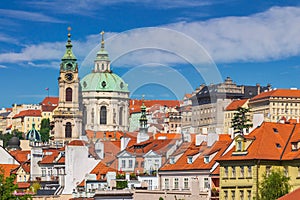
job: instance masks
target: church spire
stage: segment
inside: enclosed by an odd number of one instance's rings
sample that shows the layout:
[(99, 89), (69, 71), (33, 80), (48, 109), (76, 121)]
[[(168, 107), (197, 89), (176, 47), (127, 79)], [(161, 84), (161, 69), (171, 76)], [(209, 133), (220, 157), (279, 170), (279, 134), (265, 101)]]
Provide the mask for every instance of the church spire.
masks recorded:
[(147, 128), (147, 120), (146, 111), (146, 107), (144, 103), (144, 95), (142, 95), (142, 101), (141, 112), (141, 116), (139, 120), (140, 122), (140, 128), (145, 129)]
[(66, 45), (66, 50), (64, 56), (62, 57), (62, 61), (73, 60), (71, 61), (76, 61), (77, 59), (73, 53), (72, 49), (71, 36), (71, 32), (70, 34), (71, 28), (72, 27), (68, 27), (68, 39)]
[(103, 31), (101, 31), (101, 48), (97, 53), (97, 57), (96, 55), (94, 70), (93, 72), (111, 72), (110, 67), (110, 60), (108, 54), (108, 53), (104, 48), (104, 44), (105, 44), (104, 40), (104, 36), (105, 32)]

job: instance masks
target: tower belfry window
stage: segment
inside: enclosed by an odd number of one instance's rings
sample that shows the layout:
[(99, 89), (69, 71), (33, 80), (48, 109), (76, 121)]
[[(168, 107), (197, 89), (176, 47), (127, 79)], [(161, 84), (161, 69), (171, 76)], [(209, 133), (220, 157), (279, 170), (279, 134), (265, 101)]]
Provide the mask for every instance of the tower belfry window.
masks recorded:
[(72, 138), (72, 124), (69, 122), (67, 122), (65, 128), (65, 138)]
[(66, 91), (66, 101), (71, 101), (72, 103), (72, 88), (67, 88)]

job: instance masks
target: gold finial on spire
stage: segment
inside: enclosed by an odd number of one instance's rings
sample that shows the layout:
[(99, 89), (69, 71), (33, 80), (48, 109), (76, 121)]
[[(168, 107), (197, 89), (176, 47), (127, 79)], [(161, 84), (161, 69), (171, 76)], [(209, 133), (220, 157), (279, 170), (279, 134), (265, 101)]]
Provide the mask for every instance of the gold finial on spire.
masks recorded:
[(70, 26), (67, 28), (68, 32), (68, 36), (70, 39), (71, 35), (71, 30), (72, 30)]
[(100, 34), (102, 35), (101, 45), (101, 49), (104, 49), (104, 36), (105, 32), (103, 31), (102, 30)]

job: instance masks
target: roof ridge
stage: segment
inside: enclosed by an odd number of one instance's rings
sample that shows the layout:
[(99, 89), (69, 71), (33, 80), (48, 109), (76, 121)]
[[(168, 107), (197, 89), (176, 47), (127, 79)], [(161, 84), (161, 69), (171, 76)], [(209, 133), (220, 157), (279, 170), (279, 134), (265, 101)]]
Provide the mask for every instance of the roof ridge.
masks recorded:
[(291, 138), (295, 131), (296, 125), (295, 123), (294, 126), (290, 135), (289, 136), (289, 137), (286, 143), (281, 155), (280, 154), (280, 159), (281, 161), (284, 154), (284, 152), (285, 152)]

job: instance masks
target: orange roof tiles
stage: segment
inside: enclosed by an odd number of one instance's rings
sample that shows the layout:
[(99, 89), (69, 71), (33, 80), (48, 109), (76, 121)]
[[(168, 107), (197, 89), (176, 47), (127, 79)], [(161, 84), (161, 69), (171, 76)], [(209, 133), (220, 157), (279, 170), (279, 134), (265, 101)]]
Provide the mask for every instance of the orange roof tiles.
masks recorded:
[(300, 124), (285, 124), (268, 122), (264, 122), (261, 126), (252, 131), (249, 135), (241, 136), (237, 137), (244, 137), (246, 141), (252, 142), (246, 150), (247, 154), (233, 154), (235, 147), (234, 147), (227, 153), (219, 159), (220, 161), (233, 160), (251, 160), (255, 159), (272, 160), (285, 160), (300, 159), (300, 151), (292, 151), (292, 141), (300, 141)]
[(96, 132), (91, 130), (86, 130), (85, 133), (86, 131), (86, 136), (90, 139), (94, 138), (101, 139), (105, 138), (108, 139), (108, 138), (113, 139), (117, 139), (119, 140), (124, 134), (123, 132), (119, 131), (100, 131)]
[(50, 164), (54, 163), (55, 159), (59, 156), (59, 152), (58, 150), (56, 151), (52, 151), (50, 155), (48, 155), (46, 154), (39, 163), (40, 164)]
[[(182, 144), (179, 148), (179, 149), (184, 148), (183, 153), (177, 161), (173, 164), (167, 163), (159, 169), (161, 170), (159, 171), (171, 171), (192, 170), (209, 170), (213, 167), (216, 162), (216, 161), (222, 154), (226, 149), (227, 147), (231, 142), (230, 140), (223, 140), (221, 141), (216, 141), (211, 147), (207, 146), (207, 142), (202, 142), (201, 145), (197, 146), (196, 147), (195, 142), (186, 142)], [(216, 153), (216, 155), (207, 163), (204, 162), (204, 157), (214, 154)], [(198, 154), (199, 152), (199, 156), (191, 163), (187, 162), (189, 156), (194, 156)], [(175, 152), (174, 156), (178, 152)]]
[(190, 98), (192, 97), (192, 94), (185, 94), (185, 96), (183, 97)]
[(87, 144), (88, 143), (82, 140), (73, 140), (66, 145), (71, 146), (86, 146)]
[(17, 182), (18, 189), (26, 189), (30, 187), (30, 183), (28, 182)]
[(144, 105), (148, 108), (153, 106), (156, 105), (171, 107), (179, 107), (180, 105), (180, 101), (176, 100), (141, 100), (133, 99), (131, 100), (130, 101), (129, 110), (130, 114), (132, 113), (136, 113), (141, 112), (140, 108), (144, 101)]
[(59, 101), (59, 97), (48, 97), (44, 98), (44, 99), (41, 103), (42, 105), (47, 106), (57, 106)]
[(8, 152), (20, 163), (22, 163), (28, 160), (28, 155), (30, 155), (30, 150), (27, 151), (23, 150), (16, 150)]
[(300, 188), (297, 189), (277, 199), (278, 200), (295, 200), (300, 199)]
[(268, 98), (273, 97), (293, 97), (300, 98), (300, 90), (284, 89), (274, 89), (276, 90), (266, 91), (268, 92), (263, 92), (256, 96), (251, 99), (250, 98), (250, 102), (256, 100)]
[(243, 99), (241, 100), (234, 100), (227, 106), (225, 110), (228, 111), (233, 111), (238, 109), (238, 108), (243, 106), (248, 100), (249, 99)]
[(14, 118), (18, 118), (27, 116), (36, 117), (41, 117), (41, 111), (39, 110), (24, 110), (22, 111), (21, 111), (17, 114), (12, 117)]
[(11, 171), (18, 167), (20, 165), (14, 164), (0, 164), (0, 169), (3, 170), (4, 174), (4, 176), (5, 178), (10, 176), (11, 175)]

